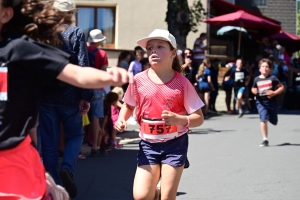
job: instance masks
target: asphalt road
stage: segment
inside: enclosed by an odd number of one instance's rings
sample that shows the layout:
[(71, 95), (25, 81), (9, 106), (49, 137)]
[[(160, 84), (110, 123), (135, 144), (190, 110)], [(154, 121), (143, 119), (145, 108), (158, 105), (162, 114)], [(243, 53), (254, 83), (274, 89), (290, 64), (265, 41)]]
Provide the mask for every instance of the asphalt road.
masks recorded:
[[(191, 164), (190, 168), (184, 170), (177, 194), (177, 199), (230, 200), (300, 200), (300, 112), (293, 113), (280, 114), (278, 126), (269, 125), (269, 137), (270, 147), (258, 147), (262, 140), (259, 125), (259, 118), (257, 114), (246, 115), (239, 120), (236, 115), (221, 115), (210, 118), (200, 127), (194, 128), (189, 135), (189, 149), (188, 156)], [(76, 200), (132, 200), (132, 188), (136, 165), (136, 156), (138, 148), (138, 133), (134, 131), (139, 126), (130, 126), (126, 132), (119, 135), (121, 142), (125, 144), (124, 148), (111, 151), (108, 157), (93, 158), (89, 157), (83, 160), (78, 160), (75, 177), (78, 188), (78, 195)], [(83, 153), (87, 155), (90, 151), (90, 147), (84, 146)]]

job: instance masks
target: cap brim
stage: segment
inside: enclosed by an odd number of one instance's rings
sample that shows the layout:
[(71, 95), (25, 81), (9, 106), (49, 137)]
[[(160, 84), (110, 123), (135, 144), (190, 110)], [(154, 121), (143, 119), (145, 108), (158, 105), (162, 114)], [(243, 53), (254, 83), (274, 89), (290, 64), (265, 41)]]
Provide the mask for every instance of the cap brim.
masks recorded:
[(155, 39), (163, 40), (169, 42), (170, 42), (170, 41), (163, 37), (156, 36), (154, 37), (146, 37), (139, 40), (137, 42), (138, 45), (144, 48), (148, 47), (147, 46), (148, 41)]
[(99, 39), (91, 39), (89, 36), (88, 41), (89, 42), (93, 42), (94, 43), (103, 41), (107, 38), (104, 36), (103, 38)]

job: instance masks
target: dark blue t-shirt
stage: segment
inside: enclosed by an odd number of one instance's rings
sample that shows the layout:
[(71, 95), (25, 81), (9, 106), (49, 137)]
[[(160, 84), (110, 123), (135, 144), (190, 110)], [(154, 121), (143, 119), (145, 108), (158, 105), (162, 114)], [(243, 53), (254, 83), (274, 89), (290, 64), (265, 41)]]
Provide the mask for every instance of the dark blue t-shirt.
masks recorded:
[(276, 76), (272, 75), (271, 75), (266, 78), (260, 78), (259, 76), (254, 79), (253, 86), (255, 88), (257, 88), (258, 92), (256, 98), (257, 96), (257, 100), (266, 105), (272, 102), (276, 102), (277, 100), (277, 96), (275, 96), (270, 99), (267, 97), (266, 92), (269, 90), (275, 91), (276, 90), (278, 85), (280, 82)]

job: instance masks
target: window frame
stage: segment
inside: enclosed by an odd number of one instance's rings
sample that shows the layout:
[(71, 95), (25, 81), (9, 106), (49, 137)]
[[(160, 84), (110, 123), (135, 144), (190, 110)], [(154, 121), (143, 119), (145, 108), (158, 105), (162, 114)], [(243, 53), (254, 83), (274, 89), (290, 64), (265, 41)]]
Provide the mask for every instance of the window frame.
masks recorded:
[(114, 29), (112, 39), (113, 39), (113, 43), (105, 43), (105, 48), (110, 48), (114, 49), (115, 48), (116, 34), (116, 7), (114, 6), (95, 6), (81, 5), (76, 7), (78, 10), (76, 14), (76, 24), (78, 27), (78, 13), (80, 8), (89, 8), (94, 9), (94, 27), (92, 28), (96, 29), (97, 28), (98, 18), (98, 10), (96, 9), (103, 8), (107, 8), (112, 9), (114, 17)]
[[(268, 3), (267, 1), (269, 0), (251, 0), (251, 3), (253, 7), (257, 6), (258, 7), (266, 7)], [(261, 3), (256, 2), (258, 1)], [(265, 2), (264, 4), (262, 3)]]

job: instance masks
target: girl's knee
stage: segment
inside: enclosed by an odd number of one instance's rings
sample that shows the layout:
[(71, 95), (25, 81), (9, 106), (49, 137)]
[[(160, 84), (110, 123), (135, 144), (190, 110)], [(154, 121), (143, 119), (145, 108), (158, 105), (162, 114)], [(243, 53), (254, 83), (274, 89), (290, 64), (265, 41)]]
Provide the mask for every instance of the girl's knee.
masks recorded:
[(155, 193), (152, 194), (148, 191), (144, 191), (138, 190), (140, 191), (134, 191), (133, 195), (134, 199), (135, 200), (153, 200), (155, 196)]

